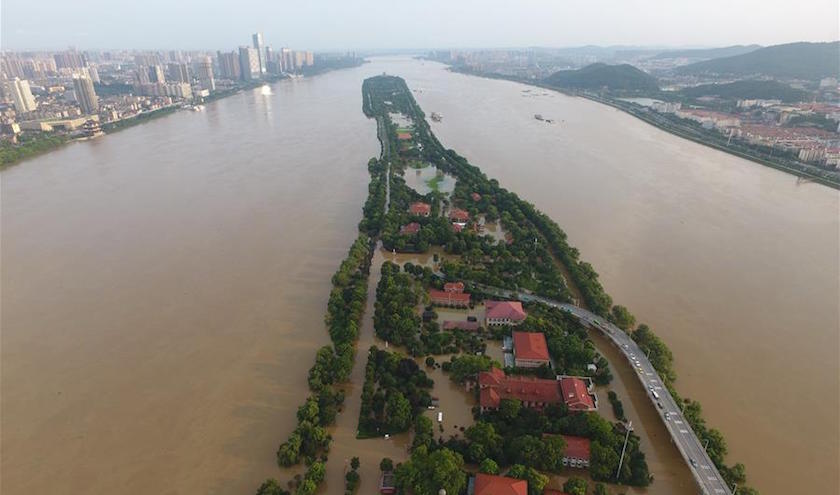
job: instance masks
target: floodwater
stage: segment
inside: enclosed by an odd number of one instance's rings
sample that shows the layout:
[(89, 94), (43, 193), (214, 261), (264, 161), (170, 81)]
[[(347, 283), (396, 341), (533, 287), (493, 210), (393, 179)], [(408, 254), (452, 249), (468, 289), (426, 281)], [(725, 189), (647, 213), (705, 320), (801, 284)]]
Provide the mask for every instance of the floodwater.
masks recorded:
[[(671, 136), (609, 107), (553, 93), (522, 98), (522, 85), (449, 73), (440, 64), (388, 57), (358, 68), (272, 85), (271, 95), (258, 89), (209, 104), (204, 112), (183, 112), (105, 137), (73, 145), (2, 171), (2, 382), (2, 493), (249, 493), (267, 476), (285, 477), (274, 463), (275, 449), (295, 425), (295, 410), (307, 394), (306, 375), (317, 348), (328, 341), (323, 322), (331, 276), (354, 239), (367, 187), (367, 159), (379, 152), (374, 124), (361, 113), (361, 81), (384, 71), (405, 77), (425, 111), (443, 113), (444, 121), (431, 124), (442, 141), (554, 218), (597, 270), (612, 296), (657, 331), (674, 351), (682, 394), (702, 401), (709, 424), (724, 431), (734, 460), (746, 463), (753, 483), (766, 494), (836, 492), (838, 471), (838, 192)], [(674, 456), (653, 414), (617, 358), (607, 352), (617, 376), (616, 387), (637, 428), (651, 438), (649, 461), (657, 480), (651, 492), (680, 493), (687, 471)], [(336, 493), (346, 457), (361, 456), (363, 489), (375, 486), (381, 452), (405, 451), (400, 439), (355, 441), (354, 393), (335, 427), (326, 493)], [(458, 404), (460, 391), (446, 391), (440, 382), (442, 402)], [(354, 376), (364, 369), (366, 343), (364, 332)], [(536, 112), (556, 121), (551, 126), (533, 119)]]

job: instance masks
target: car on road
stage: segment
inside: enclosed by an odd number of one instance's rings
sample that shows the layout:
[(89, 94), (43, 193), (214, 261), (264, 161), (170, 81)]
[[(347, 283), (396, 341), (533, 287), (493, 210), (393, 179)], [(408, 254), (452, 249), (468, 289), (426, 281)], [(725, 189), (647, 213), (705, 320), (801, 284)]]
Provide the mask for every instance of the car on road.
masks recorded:
[(698, 468), (698, 466), (697, 462), (693, 459), (690, 459), (690, 462), (692, 466), (696, 468), (697, 466)]

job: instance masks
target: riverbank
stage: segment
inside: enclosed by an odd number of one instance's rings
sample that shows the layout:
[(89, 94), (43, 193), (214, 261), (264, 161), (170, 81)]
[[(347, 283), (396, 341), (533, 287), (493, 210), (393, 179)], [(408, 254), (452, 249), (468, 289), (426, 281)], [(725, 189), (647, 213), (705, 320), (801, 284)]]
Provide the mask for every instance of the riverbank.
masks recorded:
[(690, 129), (685, 126), (679, 126), (665, 118), (643, 108), (617, 99), (579, 91), (571, 91), (532, 80), (499, 74), (470, 71), (449, 65), (450, 71), (462, 74), (491, 79), (497, 79), (510, 81), (562, 93), (566, 95), (580, 97), (615, 108), (635, 117), (653, 126), (677, 136), (732, 155), (782, 171), (796, 176), (807, 181), (812, 181), (836, 189), (840, 189), (840, 177), (818, 167), (800, 163), (793, 164), (788, 161), (782, 161), (763, 157), (744, 150), (735, 149), (731, 144), (727, 146), (725, 139), (700, 129)]

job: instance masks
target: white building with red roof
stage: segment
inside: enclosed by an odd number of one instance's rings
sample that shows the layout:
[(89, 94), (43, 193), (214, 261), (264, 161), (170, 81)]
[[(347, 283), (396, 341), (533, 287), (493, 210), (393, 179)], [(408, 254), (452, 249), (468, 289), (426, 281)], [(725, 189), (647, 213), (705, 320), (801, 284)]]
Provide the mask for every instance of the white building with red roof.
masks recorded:
[(461, 292), (442, 291), (434, 289), (429, 290), (430, 303), (441, 306), (447, 306), (465, 308), (469, 306), (471, 299), (471, 295)]
[(485, 301), (485, 307), (486, 311), (485, 316), (485, 322), (487, 327), (494, 326), (509, 325), (514, 326), (523, 322), (527, 316), (520, 301)]
[(503, 399), (515, 399), (520, 401), (524, 407), (539, 409), (551, 404), (556, 404), (564, 402), (563, 396), (558, 380), (536, 378), (531, 376), (507, 375), (500, 369), (492, 368), (488, 371), (479, 373), (478, 377), (479, 393), (479, 404), (482, 411), (496, 410)]
[(558, 378), (563, 399), (565, 403), (570, 411), (593, 411), (597, 410), (597, 397), (593, 390), (593, 384), (591, 379), (586, 377), (562, 376)]
[(536, 368), (542, 366), (550, 366), (550, 358), (545, 337), (543, 333), (535, 332), (513, 332), (513, 343), (514, 363), (516, 367), (531, 368)]

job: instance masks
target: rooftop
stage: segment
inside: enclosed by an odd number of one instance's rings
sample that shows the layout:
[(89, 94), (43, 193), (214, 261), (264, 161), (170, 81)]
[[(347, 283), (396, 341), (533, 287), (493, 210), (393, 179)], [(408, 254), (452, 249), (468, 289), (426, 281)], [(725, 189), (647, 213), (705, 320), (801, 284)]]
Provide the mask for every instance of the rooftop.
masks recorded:
[(486, 301), (485, 305), (486, 309), (486, 318), (491, 319), (508, 319), (516, 321), (521, 321), (525, 319), (527, 315), (522, 306), (521, 302), (517, 301)]
[(534, 332), (513, 332), (514, 349), (514, 353), (517, 359), (539, 360), (549, 361), (549, 354), (544, 333)]
[(481, 473), (477, 473), (475, 477), (475, 484), (474, 495), (527, 495), (528, 491), (527, 481), (519, 479)]

